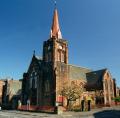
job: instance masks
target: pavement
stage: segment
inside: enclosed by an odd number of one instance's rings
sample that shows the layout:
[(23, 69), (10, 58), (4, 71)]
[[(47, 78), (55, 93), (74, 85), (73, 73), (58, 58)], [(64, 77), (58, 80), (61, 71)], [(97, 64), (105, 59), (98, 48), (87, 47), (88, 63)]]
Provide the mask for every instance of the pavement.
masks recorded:
[(28, 112), (22, 111), (6, 110), (0, 111), (0, 118), (120, 118), (120, 106), (116, 106), (114, 107), (107, 107), (96, 109), (92, 109), (91, 111), (79, 112), (64, 112), (64, 113), (59, 115), (55, 114), (42, 113), (36, 112), (38, 113), (34, 112)]

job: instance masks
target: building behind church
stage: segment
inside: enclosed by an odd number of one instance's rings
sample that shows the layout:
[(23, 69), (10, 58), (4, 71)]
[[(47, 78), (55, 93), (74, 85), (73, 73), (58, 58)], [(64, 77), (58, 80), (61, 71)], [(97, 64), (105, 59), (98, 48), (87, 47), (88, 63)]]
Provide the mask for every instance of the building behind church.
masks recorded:
[(0, 80), (0, 107), (2, 104), (2, 98), (3, 90), (4, 80)]
[(22, 82), (20, 80), (6, 79), (5, 79), (1, 81), (5, 82), (4, 83), (2, 87), (2, 102), (1, 106), (2, 104), (2, 109), (17, 109), (18, 105), (18, 100), (22, 99), (21, 98), (21, 96)]
[(103, 69), (95, 71), (91, 70), (92, 69), (77, 66), (69, 64), (68, 61), (68, 41), (63, 38), (60, 29), (58, 17), (58, 12), (56, 8), (55, 8), (54, 12), (53, 19), (50, 36), (48, 40), (43, 42), (43, 53), (42, 58), (41, 58), (34, 53), (30, 64), (28, 69), (26, 73), (23, 74), (22, 89), (22, 105), (21, 109), (27, 109), (28, 101), (29, 101), (30, 106), (30, 110), (55, 109), (54, 108), (58, 102), (62, 102), (62, 104), (65, 108), (66, 104), (65, 99), (62, 99), (62, 101), (59, 101), (60, 94), (58, 92), (63, 84), (64, 81), (73, 82), (77, 82), (81, 84), (85, 87), (85, 91), (83, 91), (83, 95), (86, 96), (90, 94), (93, 99), (94, 103), (92, 104), (96, 105), (100, 104), (105, 105), (110, 105), (112, 104), (112, 100), (115, 96), (115, 92), (116, 86), (108, 69)]

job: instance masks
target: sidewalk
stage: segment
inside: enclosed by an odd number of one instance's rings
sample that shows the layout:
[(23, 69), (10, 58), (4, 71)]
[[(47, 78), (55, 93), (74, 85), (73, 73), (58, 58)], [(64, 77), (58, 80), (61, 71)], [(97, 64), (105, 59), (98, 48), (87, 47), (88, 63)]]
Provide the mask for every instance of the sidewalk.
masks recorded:
[(120, 110), (120, 106), (114, 106), (112, 107), (105, 107), (92, 109), (91, 111), (75, 112), (74, 111), (72, 112), (64, 112), (63, 115), (69, 115), (67, 114), (71, 115), (70, 114), (73, 116), (78, 115), (82, 117), (83, 116), (87, 116), (85, 117), (92, 116), (96, 113), (108, 110)]
[[(41, 118), (39, 117), (44, 118), (101, 118), (99, 117), (95, 117), (95, 114), (99, 114), (102, 115), (99, 113), (102, 113), (106, 115), (107, 113), (109, 116), (109, 112), (105, 113), (104, 112), (107, 111), (113, 110), (113, 111), (115, 110), (116, 111), (120, 110), (120, 106), (115, 106), (111, 107), (107, 107), (92, 109), (91, 111), (77, 112), (73, 112), (75, 111), (71, 112), (72, 111), (63, 112), (64, 113), (59, 115), (55, 114), (43, 113), (39, 112), (35, 112), (21, 111), (12, 111), (6, 110), (0, 111), (0, 112), (5, 114), (7, 113), (13, 115), (11, 114), (15, 114), (19, 116), (26, 116), (26, 118), (34, 118), (32, 117), (37, 118)], [(119, 116), (120, 116), (120, 111), (118, 115)], [(120, 118), (120, 117), (115, 117), (116, 118)], [(112, 114), (115, 116), (113, 113)]]

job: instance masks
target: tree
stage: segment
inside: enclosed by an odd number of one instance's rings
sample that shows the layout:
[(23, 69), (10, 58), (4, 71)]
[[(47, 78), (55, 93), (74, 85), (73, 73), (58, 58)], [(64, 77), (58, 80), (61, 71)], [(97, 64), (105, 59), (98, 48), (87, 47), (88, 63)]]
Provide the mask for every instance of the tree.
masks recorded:
[(83, 82), (72, 81), (70, 84), (68, 82), (64, 82), (61, 91), (60, 89), (60, 94), (66, 98), (67, 100), (67, 109), (69, 107), (69, 103), (72, 101), (75, 101), (80, 98), (82, 93), (83, 93), (84, 89), (84, 85)]

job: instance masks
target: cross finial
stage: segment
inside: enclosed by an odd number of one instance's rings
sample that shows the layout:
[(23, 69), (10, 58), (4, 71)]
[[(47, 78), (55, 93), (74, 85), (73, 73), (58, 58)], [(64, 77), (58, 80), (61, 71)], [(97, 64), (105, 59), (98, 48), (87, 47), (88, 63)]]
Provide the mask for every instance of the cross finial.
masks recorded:
[(54, 1), (55, 9), (57, 5), (57, 1), (55, 0)]

